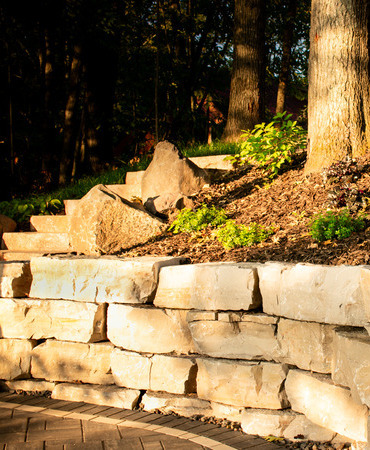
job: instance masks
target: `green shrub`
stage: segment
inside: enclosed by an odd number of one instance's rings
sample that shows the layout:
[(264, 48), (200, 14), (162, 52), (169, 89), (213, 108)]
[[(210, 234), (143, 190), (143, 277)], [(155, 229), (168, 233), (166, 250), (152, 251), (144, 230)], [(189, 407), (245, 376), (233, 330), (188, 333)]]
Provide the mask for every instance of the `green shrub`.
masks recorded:
[(266, 240), (274, 231), (272, 227), (267, 229), (260, 225), (253, 222), (248, 225), (237, 225), (233, 220), (228, 220), (224, 226), (218, 230), (217, 235), (218, 240), (226, 249), (230, 249), (238, 247), (248, 246), (248, 247)]
[(241, 137), (245, 139), (241, 144), (241, 151), (234, 156), (226, 157), (234, 163), (242, 165), (248, 162), (256, 163), (268, 173), (271, 178), (277, 175), (282, 166), (292, 161), (292, 157), (296, 154), (298, 150), (303, 150), (306, 145), (306, 131), (294, 121), (290, 120), (291, 114), (287, 116), (285, 112), (280, 114), (275, 115), (272, 121), (268, 124), (264, 123), (258, 125), (251, 131), (246, 131)]
[(354, 232), (363, 230), (365, 227), (365, 220), (361, 217), (352, 217), (347, 210), (337, 212), (329, 211), (325, 213), (316, 215), (311, 225), (311, 236), (316, 240), (320, 242), (333, 239), (337, 239), (339, 240), (347, 238)]
[(217, 227), (225, 223), (227, 219), (226, 212), (222, 209), (218, 209), (213, 206), (209, 207), (204, 204), (201, 207), (194, 211), (187, 208), (182, 209), (169, 228), (175, 234), (182, 232), (190, 233), (202, 230), (208, 226)]

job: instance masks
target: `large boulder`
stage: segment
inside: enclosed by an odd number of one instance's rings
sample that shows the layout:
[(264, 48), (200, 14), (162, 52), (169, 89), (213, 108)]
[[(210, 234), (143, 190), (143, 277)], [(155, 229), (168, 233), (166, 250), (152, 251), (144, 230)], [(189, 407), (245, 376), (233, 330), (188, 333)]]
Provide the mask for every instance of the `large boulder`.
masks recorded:
[(79, 202), (78, 206), (72, 215), (70, 233), (71, 244), (74, 251), (89, 255), (110, 254), (146, 242), (149, 238), (159, 234), (166, 228), (166, 224), (146, 211), (140, 205), (132, 203), (122, 198), (103, 185), (97, 185), (88, 192)]
[(3, 233), (12, 232), (13, 232), (16, 230), (17, 224), (14, 220), (4, 215), (0, 214), (0, 237), (1, 237)]
[(143, 176), (141, 187), (142, 199), (146, 208), (153, 212), (166, 212), (172, 208), (178, 208), (182, 205), (187, 206), (187, 197), (191, 196), (197, 193), (206, 185), (210, 183), (210, 177), (207, 172), (182, 155), (182, 153), (171, 142), (164, 141), (157, 144), (152, 161)]

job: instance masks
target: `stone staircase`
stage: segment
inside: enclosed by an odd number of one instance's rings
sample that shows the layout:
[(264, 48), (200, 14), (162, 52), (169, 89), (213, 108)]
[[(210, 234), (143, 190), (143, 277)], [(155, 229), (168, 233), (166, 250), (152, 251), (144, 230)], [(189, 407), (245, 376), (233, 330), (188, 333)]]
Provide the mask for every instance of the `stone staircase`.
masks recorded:
[[(64, 200), (65, 215), (43, 216), (32, 216), (30, 220), (30, 232), (21, 232), (3, 233), (0, 254), (0, 260), (7, 261), (17, 260), (22, 261), (28, 260), (34, 256), (41, 256), (47, 254), (58, 254), (69, 253), (73, 251), (69, 238), (70, 218), (76, 208), (78, 208), (79, 200)], [(108, 188), (121, 197), (130, 200), (141, 197), (141, 180), (145, 171), (137, 171), (126, 173), (125, 184), (106, 185)], [(207, 169), (232, 170), (232, 164), (228, 161), (224, 161), (225, 155), (217, 155), (213, 156), (188, 158), (200, 167)]]

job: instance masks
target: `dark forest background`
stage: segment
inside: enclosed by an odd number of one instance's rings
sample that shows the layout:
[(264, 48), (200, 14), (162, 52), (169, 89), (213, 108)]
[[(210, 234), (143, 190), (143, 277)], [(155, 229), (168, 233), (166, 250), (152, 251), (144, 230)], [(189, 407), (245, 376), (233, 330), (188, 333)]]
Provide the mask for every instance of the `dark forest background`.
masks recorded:
[[(1, 46), (3, 56), (0, 61), (1, 84), (0, 157), (1, 201), (25, 193), (54, 188), (78, 179), (83, 174), (100, 172), (113, 163), (118, 164), (151, 151), (158, 140), (168, 139), (180, 145), (221, 139), (227, 121), (229, 96), (233, 59), (234, 2), (223, 0), (127, 0), (123, 1), (93, 0), (38, 1), (22, 3), (6, 0), (0, 9)], [(264, 11), (264, 115), (267, 120), (275, 113), (279, 80), (285, 80), (284, 107), (303, 123), (306, 118), (307, 80), (310, 10), (310, 0), (267, 0)]]

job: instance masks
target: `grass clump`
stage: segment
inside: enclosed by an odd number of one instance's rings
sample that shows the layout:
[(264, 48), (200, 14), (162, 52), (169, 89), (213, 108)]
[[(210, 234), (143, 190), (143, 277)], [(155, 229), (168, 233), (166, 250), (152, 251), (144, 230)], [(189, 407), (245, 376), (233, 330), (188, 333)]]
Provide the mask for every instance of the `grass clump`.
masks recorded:
[(181, 210), (169, 228), (169, 230), (176, 234), (182, 232), (190, 233), (199, 231), (209, 226), (212, 227), (217, 227), (227, 222), (227, 217), (226, 212), (222, 209), (218, 209), (213, 206), (209, 207), (204, 204), (201, 207), (194, 211), (187, 208)]
[(232, 220), (228, 220), (224, 226), (217, 231), (217, 238), (224, 247), (226, 249), (231, 249), (245, 246), (249, 247), (262, 242), (268, 238), (274, 231), (272, 227), (266, 228), (254, 222), (253, 222), (248, 225), (238, 225)]
[(314, 240), (321, 242), (334, 239), (342, 240), (350, 236), (353, 232), (362, 231), (365, 227), (365, 220), (361, 217), (355, 217), (351, 216), (347, 209), (337, 212), (329, 211), (317, 215), (312, 222), (310, 233)]
[(234, 155), (240, 151), (240, 144), (233, 142), (223, 142), (216, 140), (210, 144), (196, 144), (189, 146), (184, 147), (180, 146), (182, 153), (187, 157), (207, 156), (214, 155)]

